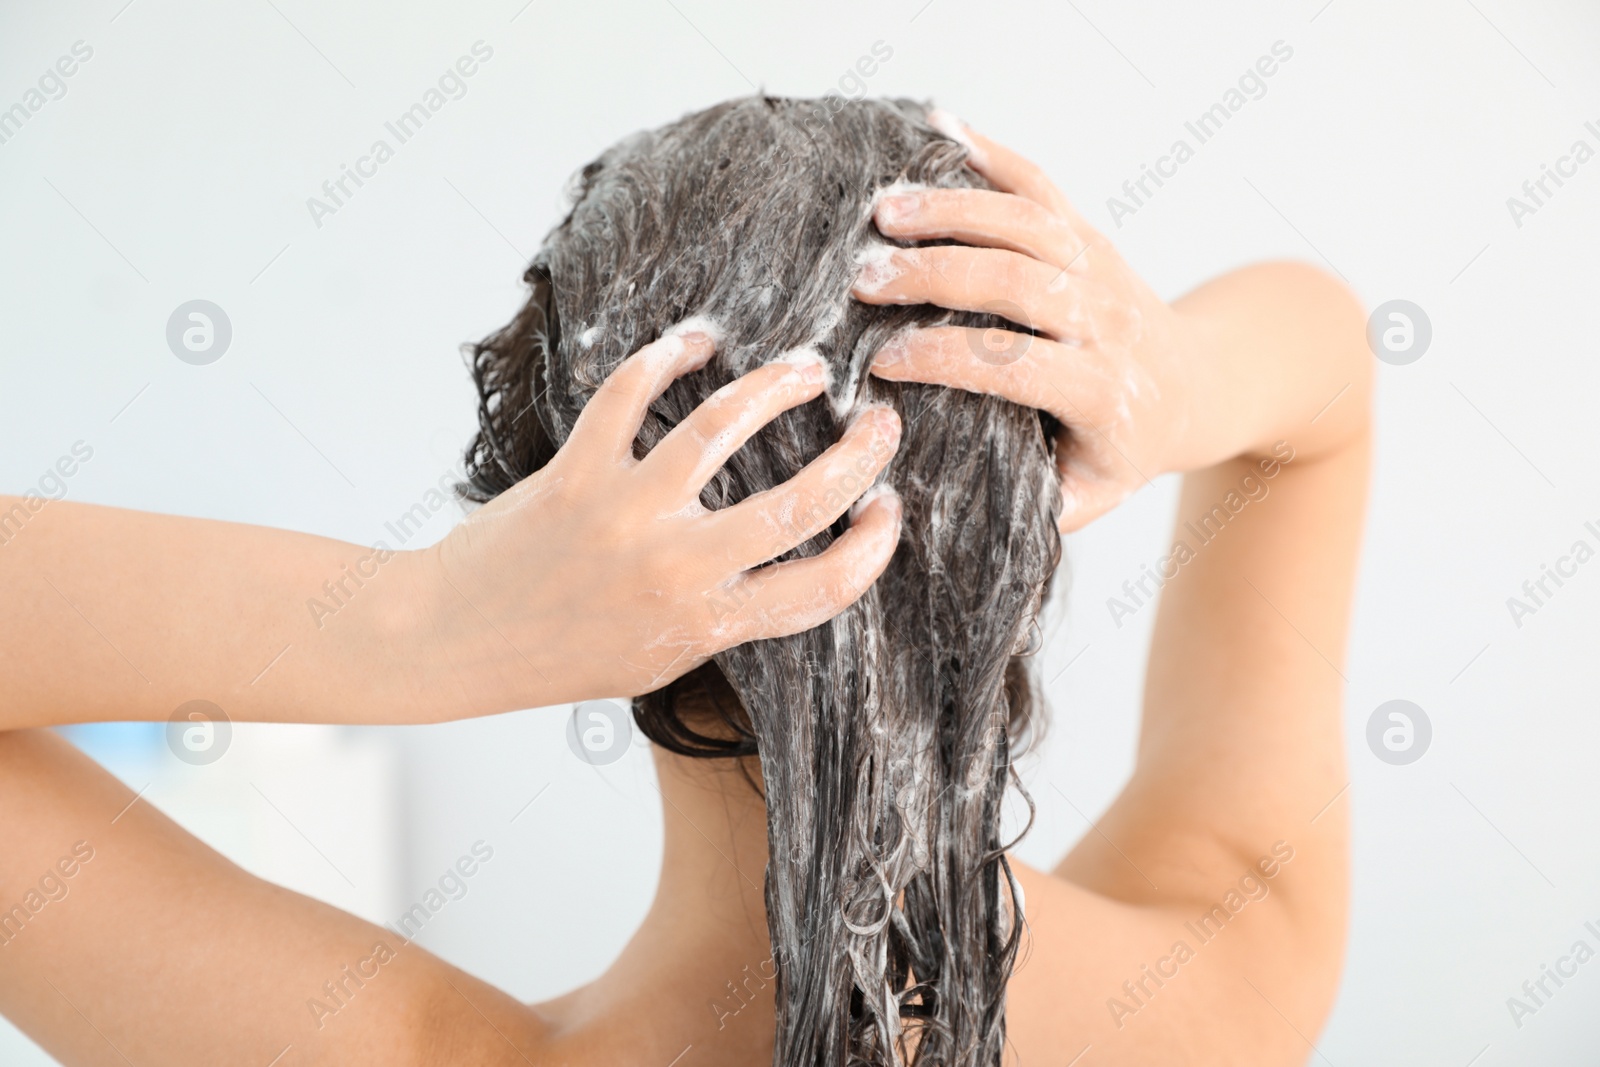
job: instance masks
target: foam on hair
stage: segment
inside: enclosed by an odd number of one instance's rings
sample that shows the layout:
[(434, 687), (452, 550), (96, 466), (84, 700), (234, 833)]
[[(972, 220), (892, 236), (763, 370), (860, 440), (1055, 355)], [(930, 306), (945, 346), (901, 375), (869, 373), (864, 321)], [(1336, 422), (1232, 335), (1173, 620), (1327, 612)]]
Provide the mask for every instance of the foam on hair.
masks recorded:
[[(856, 100), (820, 123), (815, 102), (756, 97), (730, 101), (620, 142), (577, 175), (570, 214), (547, 238), (526, 275), (533, 295), (514, 321), (471, 351), (481, 398), (481, 431), (468, 454), (468, 497), (486, 500), (547, 463), (600, 383), (626, 356), (693, 315), (717, 324), (722, 344), (707, 369), (676, 382), (653, 406), (636, 445), (641, 456), (710, 394), (756, 364), (811, 347), (830, 368), (828, 398), (781, 415), (735, 455), (702, 494), (707, 508), (722, 508), (787, 480), (839, 438), (851, 410), (867, 403), (892, 404), (905, 423), (901, 447), (883, 476), (904, 500), (903, 541), (883, 578), (833, 621), (800, 635), (742, 645), (635, 705), (638, 724), (657, 744), (691, 757), (759, 756), (768, 814), (767, 914), (777, 971), (775, 1065), (1000, 1065), (1005, 1033), (1004, 996), (1021, 935), (1020, 895), (1005, 858), (1000, 809), (1033, 700), (1022, 649), (1059, 556), (1057, 474), (1041, 415), (993, 397), (876, 380), (865, 373), (873, 352), (900, 329), (944, 323), (988, 327), (999, 320), (929, 307), (869, 307), (849, 297), (859, 260), (884, 240), (870, 222), (874, 195), (888, 186), (987, 187), (964, 163), (966, 148), (930, 124), (927, 109), (907, 101)], [(846, 528), (842, 519), (784, 557), (816, 555)], [(709, 694), (713, 716), (689, 715), (691, 696)]]

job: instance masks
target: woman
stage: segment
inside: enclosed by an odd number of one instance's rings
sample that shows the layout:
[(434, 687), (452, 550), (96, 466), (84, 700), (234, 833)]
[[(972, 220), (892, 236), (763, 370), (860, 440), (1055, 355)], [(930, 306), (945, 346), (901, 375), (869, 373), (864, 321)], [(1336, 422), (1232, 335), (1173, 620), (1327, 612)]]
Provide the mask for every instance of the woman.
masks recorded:
[[(1344, 932), (1347, 848), (1338, 688), (1366, 474), (1370, 377), (1360, 309), (1342, 288), (1310, 269), (1274, 264), (1228, 274), (1167, 307), (1148, 290), (1033, 166), (952, 121), (908, 105), (861, 101), (819, 123), (803, 103), (758, 98), (720, 106), (619, 146), (586, 169), (578, 203), (529, 270), (534, 296), (516, 321), (477, 349), (484, 429), (472, 453), (472, 495), (493, 498), (435, 556), (439, 568), (530, 510), (570, 514), (588, 486), (625, 470), (679, 489), (650, 503), (679, 522), (761, 518), (701, 599), (701, 638), (665, 631), (635, 714), (656, 744), (667, 831), (661, 883), (649, 917), (605, 977), (557, 1001), (528, 1008), (367, 923), (247, 877), (178, 830), (53, 736), (15, 732), (0, 743), (0, 844), (8, 862), (0, 903), (79, 841), (72, 902), (6, 943), (0, 1008), (66, 1062), (585, 1063), (1300, 1063), (1332, 1002)], [(1057, 553), (1052, 523), (1075, 530), (1160, 472), (1186, 472), (1175, 550), (1165, 563), (1137, 771), (1106, 817), (1051, 873), (1005, 860), (998, 810), (1030, 704), (1022, 660)], [(820, 627), (771, 628), (772, 591), (819, 554), (855, 548), (863, 562), (812, 607), (818, 622), (851, 595), (860, 599)], [(664, 538), (654, 557), (669, 588), (604, 589), (589, 603), (684, 603), (702, 562)], [(847, 533), (838, 515), (881, 468), (890, 491), (872, 495)], [(567, 606), (587, 633), (630, 620), (588, 608), (579, 594)], [(576, 465), (561, 457), (600, 426), (611, 451)], [(331, 980), (348, 1009), (329, 1016), (306, 1006)], [(570, 534), (602, 543), (626, 515)], [(492, 571), (462, 601), (492, 598)], [(881, 549), (900, 542), (879, 582)], [(761, 625), (772, 640), (737, 643)]]

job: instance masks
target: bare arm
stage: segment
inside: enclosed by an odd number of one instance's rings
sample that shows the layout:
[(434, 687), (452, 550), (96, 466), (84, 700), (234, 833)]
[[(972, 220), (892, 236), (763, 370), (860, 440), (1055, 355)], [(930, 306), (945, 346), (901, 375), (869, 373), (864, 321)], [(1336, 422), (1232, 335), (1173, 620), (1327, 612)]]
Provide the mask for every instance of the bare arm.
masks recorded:
[[(0, 668), (10, 683), (0, 709), (0, 724), (10, 727), (111, 719), (161, 720), (192, 698), (212, 700), (234, 718), (270, 721), (423, 721), (440, 711), (420, 704), (428, 672), (415, 655), (414, 610), (426, 593), (416, 553), (389, 553), (287, 531), (54, 501), (28, 517), (0, 548), (0, 578), (10, 610), (0, 615)], [(15, 514), (28, 506), (17, 498), (0, 497), (0, 508)]]
[[(548, 465), (468, 518), (437, 546), (417, 551), (374, 549), (285, 531), (0, 495), (0, 674), (0, 729), (111, 719), (162, 720), (190, 700), (207, 700), (238, 720), (363, 723), (426, 722), (649, 691), (731, 645), (808, 629), (852, 603), (883, 570), (897, 540), (898, 504), (885, 497), (864, 508), (851, 530), (821, 555), (750, 573), (836, 520), (894, 453), (900, 431), (893, 413), (870, 412), (787, 485), (712, 515), (698, 504), (700, 490), (726, 458), (766, 421), (822, 392), (821, 366), (780, 361), (755, 370), (707, 401), (641, 461), (631, 450), (646, 408), (676, 376), (697, 370), (712, 354), (714, 339), (692, 332), (648, 345), (619, 368), (594, 397), (566, 444)], [(734, 588), (753, 589), (733, 611), (712, 611)]]
[(128, 1063), (189, 1067), (215, 1064), (310, 1065), (380, 1064), (409, 1067), (445, 1062), (521, 1064), (543, 1035), (524, 1010), (507, 996), (447, 965), (395, 933), (248, 875), (176, 826), (66, 742), (49, 731), (0, 732), (0, 1003), (0, 1012), (63, 1063), (77, 1067), (127, 1067)]
[(1057, 447), (1063, 474), (1064, 530), (1089, 522), (1157, 473), (1186, 473), (1147, 674), (1144, 719), (1135, 773), (1105, 816), (1051, 875), (1022, 871), (1031, 944), (1010, 987), (1010, 1032), (1022, 1062), (1084, 1053), (1083, 1065), (1164, 1062), (1283, 1065), (1304, 1061), (1332, 1003), (1342, 954), (1347, 902), (1347, 823), (1340, 711), (1346, 636), (1367, 479), (1371, 367), (1360, 306), (1343, 287), (1311, 268), (1275, 263), (1233, 272), (1169, 307), (1153, 294), (1035, 167), (985, 138), (963, 130), (975, 149), (973, 164), (1004, 193), (941, 189), (878, 208), (877, 222), (891, 237), (954, 237), (977, 247), (939, 246), (893, 253), (897, 276), (862, 279), (857, 295), (873, 302), (930, 302), (953, 308), (1018, 307), (1035, 336), (1012, 341), (1010, 358), (996, 358), (993, 333), (978, 341), (951, 327), (914, 332), (874, 370), (885, 377), (983, 390), (1052, 412), (1066, 427)]
[(1309, 430), (1288, 462), (1243, 456), (1186, 476), (1173, 541), (1192, 551), (1163, 588), (1147, 673), (1143, 724), (1135, 772), (1120, 797), (1054, 872), (1028, 883), (1036, 957), (1013, 984), (1019, 1005), (1068, 995), (1074, 1010), (1040, 1013), (1063, 1027), (1034, 1039), (1093, 1041), (1099, 1054), (1086, 1063), (1130, 1063), (1181, 1056), (1191, 1063), (1287, 1065), (1305, 1062), (1337, 992), (1348, 910), (1348, 816), (1341, 716), (1346, 639), (1367, 484), (1369, 363), (1361, 340), (1362, 316), (1344, 291), (1308, 270), (1271, 266), (1231, 275), (1179, 305), (1231, 320), (1227, 342), (1280, 364), (1307, 359), (1349, 371), (1338, 433), (1319, 432), (1334, 409), (1309, 422), (1343, 383), (1317, 401), (1309, 390), (1299, 406)]
[[(1298, 871), (1327, 860), (1326, 877), (1307, 881), (1329, 889), (1329, 905), (1343, 905), (1345, 806), (1332, 803), (1346, 785), (1340, 717), (1345, 649), (1367, 482), (1371, 360), (1363, 343), (1361, 309), (1342, 287), (1309, 268), (1270, 264), (1229, 275), (1177, 303), (1181, 313), (1202, 317), (1229, 375), (1274, 383), (1283, 400), (1267, 424), (1279, 443), (1186, 475), (1174, 531), (1171, 572), (1162, 593), (1147, 673), (1143, 727), (1134, 778), (1101, 824), (1111, 839), (1128, 848), (1113, 826), (1153, 863), (1175, 867), (1164, 881), (1174, 887), (1188, 883), (1186, 867), (1203, 872), (1192, 888), (1202, 896), (1218, 864), (1240, 865), (1281, 837), (1296, 845)], [(1139, 899), (1148, 888), (1098, 835), (1091, 835), (1058, 869), (1066, 877), (1120, 899)]]

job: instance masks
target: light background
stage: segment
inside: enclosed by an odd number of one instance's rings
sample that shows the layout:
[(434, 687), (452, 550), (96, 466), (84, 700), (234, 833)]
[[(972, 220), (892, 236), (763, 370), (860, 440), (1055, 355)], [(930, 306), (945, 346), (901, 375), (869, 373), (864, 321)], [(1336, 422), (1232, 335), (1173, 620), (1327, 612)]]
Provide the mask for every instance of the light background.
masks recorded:
[[(1433, 345), (1416, 364), (1380, 367), (1378, 460), (1350, 662), (1347, 713), (1355, 845), (1354, 925), (1342, 993), (1312, 1062), (1451, 1067), (1591, 1063), (1600, 1033), (1600, 964), (1585, 968), (1518, 1029), (1505, 1002), (1600, 918), (1596, 687), (1600, 563), (1590, 563), (1518, 628), (1505, 603), (1600, 520), (1593, 320), (1600, 162), (1590, 162), (1518, 227), (1505, 202), (1581, 138), (1600, 148), (1600, 12), (1578, 0), (1305, 0), (1230, 4), (988, 3), (949, 0), (777, 5), (667, 0), (610, 5), (476, 0), (468, 3), (111, 0), (7, 7), (0, 14), (0, 109), (13, 104), (80, 39), (94, 55), (0, 150), (0, 488), (20, 493), (79, 440), (95, 452), (69, 483), (68, 498), (305, 530), (370, 544), (449, 470), (473, 427), (473, 395), (456, 348), (512, 316), (524, 261), (554, 221), (567, 175), (624, 134), (757, 87), (792, 96), (861, 91), (846, 73), (880, 41), (893, 50), (864, 91), (933, 99), (1040, 161), (1162, 294), (1174, 296), (1216, 272), (1264, 257), (1301, 257), (1342, 273), (1368, 304), (1412, 300), (1432, 319)], [(397, 916), (480, 839), (495, 858), (423, 933), (423, 944), (524, 999), (547, 998), (599, 974), (628, 938), (651, 898), (660, 850), (659, 810), (645, 748), (600, 771), (575, 760), (563, 740), (566, 708), (414, 730), (240, 727), (226, 758), (208, 769), (179, 765), (152, 727), (95, 728), (77, 736), (137, 789), (252, 870), (382, 921)], [(1105, 601), (1165, 550), (1176, 485), (1167, 478), (1068, 543), (1072, 580), (1042, 657), (1055, 726), (1026, 775), (1041, 814), (1020, 855), (1048, 865), (1113, 797), (1130, 768), (1150, 609), (1116, 627)], [(338, 213), (315, 225), (305, 203), (481, 39), (494, 56)], [(1137, 214), (1114, 225), (1106, 203), (1279, 40), (1294, 56)], [(223, 306), (235, 331), (230, 351), (211, 367), (181, 364), (163, 338), (172, 309), (197, 297)], [(1364, 742), (1368, 714), (1395, 697), (1421, 704), (1434, 726), (1431, 750), (1409, 767), (1380, 763)], [(50, 1063), (20, 1037), (0, 1031), (0, 1063)], [(443, 536), (452, 508), (411, 544)]]

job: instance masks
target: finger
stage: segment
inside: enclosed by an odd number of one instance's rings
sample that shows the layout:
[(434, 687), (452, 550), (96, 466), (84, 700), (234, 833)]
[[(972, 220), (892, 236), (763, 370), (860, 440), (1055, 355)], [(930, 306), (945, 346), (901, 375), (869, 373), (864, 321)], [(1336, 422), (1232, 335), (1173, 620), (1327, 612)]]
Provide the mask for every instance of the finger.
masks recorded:
[(861, 506), (849, 530), (818, 556), (775, 564), (743, 574), (720, 602), (726, 609), (718, 613), (713, 638), (723, 648), (749, 641), (791, 635), (823, 624), (860, 598), (887, 566), (900, 539), (901, 509), (899, 498), (885, 485)]
[[(1029, 335), (953, 327), (939, 327), (902, 332), (879, 350), (870, 369), (874, 375), (888, 380), (925, 383), (998, 396), (1020, 405), (1048, 412), (1072, 432), (1059, 438), (1058, 451), (1064, 506), (1059, 525), (1063, 531), (1075, 530), (1121, 502), (1132, 485), (1149, 480), (1115, 445), (1099, 424), (1113, 416), (1109, 406), (1116, 404), (1116, 387), (1083, 358), (1085, 351)], [(995, 350), (1015, 353), (1009, 362), (995, 362)], [(992, 337), (997, 333), (1005, 339), (997, 346)], [(1071, 358), (1071, 373), (1062, 372)]]
[(1072, 376), (1059, 373), (1078, 350), (1046, 338), (1000, 330), (946, 326), (904, 331), (894, 336), (876, 354), (869, 371), (884, 380), (930, 384), (997, 396), (1024, 406), (1045, 410), (1067, 425), (1081, 422), (1080, 406), (1055, 383), (1058, 378), (1070, 380)]
[(1062, 268), (1081, 262), (1087, 247), (1062, 217), (1033, 201), (1006, 193), (974, 189), (936, 189), (895, 193), (878, 198), (873, 215), (880, 231), (890, 237), (906, 240), (954, 239), (970, 245), (1011, 250)]
[(704, 367), (716, 350), (716, 335), (709, 323), (692, 319), (678, 325), (661, 338), (628, 357), (604, 381), (579, 416), (570, 435), (571, 440), (589, 442), (616, 459), (628, 459), (648, 409), (677, 377)]
[(885, 245), (863, 266), (852, 290), (857, 299), (874, 304), (933, 304), (945, 308), (995, 314), (1030, 329), (1038, 329), (1057, 339), (1082, 338), (1089, 328), (1082, 301), (1068, 298), (1073, 278), (1067, 271), (1014, 251), (953, 245), (903, 249)]
[[(935, 109), (929, 116), (930, 123), (942, 133), (967, 147), (969, 164), (998, 189), (1025, 197), (1064, 217), (1076, 228), (1084, 224), (1081, 216), (1040, 167), (1017, 153), (975, 131), (949, 112)], [(1087, 236), (1087, 227), (1079, 231)]]
[(1080, 479), (1067, 473), (1061, 487), (1062, 509), (1058, 517), (1058, 529), (1063, 533), (1075, 532), (1113, 509), (1126, 499), (1134, 487), (1106, 480)]
[(825, 387), (826, 369), (820, 356), (814, 350), (804, 349), (754, 370), (716, 391), (667, 434), (643, 461), (642, 472), (654, 482), (690, 498), (696, 497), (714, 474), (751, 436), (780, 413), (818, 396)]
[(718, 512), (708, 518), (711, 529), (729, 547), (728, 558), (741, 571), (773, 559), (828, 527), (872, 486), (878, 474), (891, 460), (901, 437), (901, 419), (892, 408), (877, 406), (870, 408), (850, 426), (839, 440), (786, 483), (753, 495), (736, 505)]

